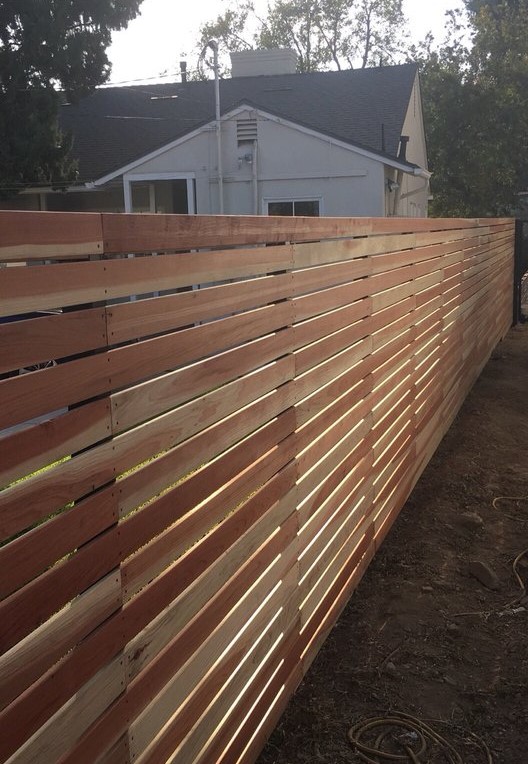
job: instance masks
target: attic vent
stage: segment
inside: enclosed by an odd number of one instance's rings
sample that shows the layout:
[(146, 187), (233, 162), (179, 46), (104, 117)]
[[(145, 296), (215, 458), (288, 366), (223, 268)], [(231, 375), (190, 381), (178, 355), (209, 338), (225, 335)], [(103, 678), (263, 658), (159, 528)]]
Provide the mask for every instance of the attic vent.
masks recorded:
[(237, 121), (237, 141), (238, 145), (246, 143), (251, 143), (257, 140), (257, 119), (241, 119)]

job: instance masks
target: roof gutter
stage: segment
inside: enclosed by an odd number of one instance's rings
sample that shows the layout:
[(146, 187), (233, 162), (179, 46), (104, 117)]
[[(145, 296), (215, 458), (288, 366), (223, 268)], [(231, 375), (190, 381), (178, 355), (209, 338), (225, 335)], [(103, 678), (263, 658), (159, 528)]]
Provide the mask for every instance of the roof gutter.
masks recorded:
[(422, 168), (415, 165), (406, 164), (399, 162), (396, 160), (385, 159), (384, 164), (389, 167), (393, 168), (403, 173), (411, 175), (416, 177), (420, 177), (428, 180), (432, 177), (432, 173)]
[(424, 169), (419, 167), (415, 167), (412, 173), (414, 176), (423, 178), (424, 179), (428, 180), (432, 177), (432, 173)]
[(97, 190), (97, 185), (92, 182), (87, 182), (77, 185), (72, 185), (61, 188), (56, 188), (50, 185), (48, 186), (43, 186), (27, 187), (19, 191), (20, 195), (43, 194), (52, 194), (67, 193), (80, 192), (93, 191)]

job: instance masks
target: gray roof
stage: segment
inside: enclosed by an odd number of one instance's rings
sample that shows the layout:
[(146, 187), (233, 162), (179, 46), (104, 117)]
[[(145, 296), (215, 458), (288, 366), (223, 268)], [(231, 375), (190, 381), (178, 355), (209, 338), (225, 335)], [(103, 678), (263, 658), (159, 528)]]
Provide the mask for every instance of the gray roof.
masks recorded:
[[(399, 140), (417, 71), (415, 63), (359, 70), (235, 78), (222, 80), (220, 84), (222, 114), (242, 104), (248, 104), (352, 145), (370, 150), (383, 157), (395, 159), (398, 152)], [(74, 145), (73, 152), (79, 162), (79, 181), (84, 182), (98, 179), (140, 158), (214, 119), (214, 82), (196, 82), (100, 88), (95, 93), (76, 104), (61, 106), (60, 122), (62, 129), (73, 132)]]

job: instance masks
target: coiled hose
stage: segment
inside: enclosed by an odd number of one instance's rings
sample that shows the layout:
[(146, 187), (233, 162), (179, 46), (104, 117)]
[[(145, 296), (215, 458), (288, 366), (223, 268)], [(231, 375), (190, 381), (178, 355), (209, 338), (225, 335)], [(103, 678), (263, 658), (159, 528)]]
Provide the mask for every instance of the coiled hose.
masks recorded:
[[(390, 717), (376, 717), (360, 721), (349, 730), (348, 737), (360, 759), (368, 764), (383, 764), (383, 762), (406, 762), (410, 764), (429, 764), (433, 753), (431, 746), (435, 748), (438, 755), (442, 755), (447, 764), (464, 764), (462, 757), (446, 739), (424, 722), (410, 715), (398, 712), (392, 712)], [(475, 735), (472, 736), (486, 755), (486, 764), (493, 764), (492, 756), (486, 744)], [(398, 745), (402, 753), (393, 753), (387, 750), (389, 742), (393, 751)], [(372, 742), (372, 737), (377, 731), (377, 735)]]

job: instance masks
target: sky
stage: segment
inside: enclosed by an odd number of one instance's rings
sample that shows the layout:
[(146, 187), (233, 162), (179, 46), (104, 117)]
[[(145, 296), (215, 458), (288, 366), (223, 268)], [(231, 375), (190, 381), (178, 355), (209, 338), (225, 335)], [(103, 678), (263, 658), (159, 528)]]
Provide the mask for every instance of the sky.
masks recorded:
[[(195, 48), (199, 28), (201, 24), (212, 19), (233, 5), (232, 0), (195, 0), (184, 4), (175, 0), (144, 0), (141, 6), (141, 15), (129, 24), (127, 29), (114, 34), (108, 53), (112, 66), (111, 82), (117, 83), (139, 79), (155, 78), (163, 72), (177, 73), (180, 59), (187, 59), (190, 70), (194, 66)], [(459, 0), (403, 0), (403, 10), (409, 21), (409, 30), (413, 41), (420, 41), (430, 30), (437, 38), (442, 38), (445, 12), (460, 5)], [(266, 8), (268, 0), (256, 0), (257, 7)]]

